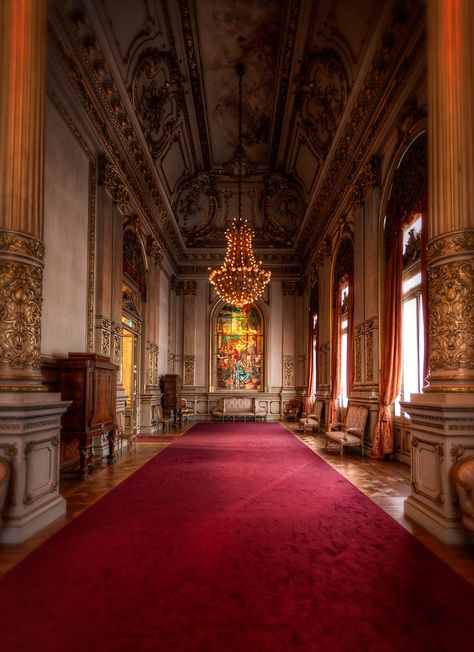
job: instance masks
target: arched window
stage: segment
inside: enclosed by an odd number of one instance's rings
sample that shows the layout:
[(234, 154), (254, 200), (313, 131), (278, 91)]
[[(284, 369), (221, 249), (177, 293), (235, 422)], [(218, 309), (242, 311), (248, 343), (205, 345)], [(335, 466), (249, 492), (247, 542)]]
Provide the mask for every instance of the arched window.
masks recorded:
[(253, 390), (263, 391), (264, 385), (264, 333), (262, 316), (257, 307), (252, 304), (239, 308), (225, 304), (219, 311), (215, 319), (214, 333), (215, 345), (215, 387), (219, 390), (228, 390), (232, 391)]
[(349, 284), (346, 280), (340, 287), (338, 301), (339, 299), (341, 310), (341, 318), (340, 333), (341, 345), (340, 368), (340, 384), (341, 390), (338, 399), (339, 407), (347, 407), (348, 403), (348, 343), (349, 317), (348, 313), (349, 299)]
[(421, 391), (425, 374), (424, 364), (425, 319), (426, 303), (421, 299), (426, 290), (424, 255), (425, 247), (424, 225), (426, 214), (427, 180), (427, 142), (426, 133), (420, 133), (406, 150), (396, 169), (384, 220), (383, 245), (385, 271), (383, 303), (382, 339), (379, 408), (377, 420), (373, 435), (371, 457), (378, 458), (392, 454), (394, 446), (392, 404), (396, 412), (400, 412), (400, 391), (404, 400), (410, 398), (410, 393)]
[(337, 252), (333, 272), (333, 292), (332, 296), (333, 312), (331, 327), (331, 388), (329, 416), (330, 425), (337, 420), (337, 407), (347, 407), (348, 401), (351, 392), (353, 377), (353, 311), (354, 291), (353, 286), (354, 252), (351, 236), (346, 236), (342, 240)]
[(423, 218), (422, 213), (414, 213), (412, 222), (403, 228), (403, 261), (402, 284), (402, 356), (401, 389), (399, 394), (395, 400), (395, 415), (399, 416), (401, 412), (400, 401), (409, 401), (411, 393), (421, 393), (424, 383), (424, 349), (425, 341), (423, 291), (421, 263), (421, 249)]

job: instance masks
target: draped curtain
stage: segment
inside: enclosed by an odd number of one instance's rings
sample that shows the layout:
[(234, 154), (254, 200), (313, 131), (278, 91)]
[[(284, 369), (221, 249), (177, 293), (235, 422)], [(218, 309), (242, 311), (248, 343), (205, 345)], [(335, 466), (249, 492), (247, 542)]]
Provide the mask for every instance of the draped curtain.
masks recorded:
[(401, 391), (402, 373), (402, 294), (403, 272), (403, 231), (414, 219), (415, 215), (422, 213), (422, 255), (421, 259), (422, 281), (422, 292), (424, 315), (424, 338), (425, 342), (424, 363), (425, 375), (427, 371), (427, 292), (426, 283), (425, 244), (423, 235), (425, 218), (423, 211), (426, 205), (424, 201), (419, 201), (409, 213), (398, 221), (386, 238), (386, 260), (384, 290), (384, 301), (381, 360), (381, 378), (378, 416), (373, 436), (370, 457), (380, 459), (393, 453), (393, 422), (390, 406)]

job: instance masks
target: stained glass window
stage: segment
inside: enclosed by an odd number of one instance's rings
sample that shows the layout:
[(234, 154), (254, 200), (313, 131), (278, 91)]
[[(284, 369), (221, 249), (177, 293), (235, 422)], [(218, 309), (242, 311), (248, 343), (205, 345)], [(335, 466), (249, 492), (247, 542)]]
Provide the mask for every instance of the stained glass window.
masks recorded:
[(264, 339), (262, 318), (257, 308), (251, 303), (241, 309), (227, 304), (218, 313), (215, 324), (216, 389), (241, 390), (263, 390), (264, 346)]

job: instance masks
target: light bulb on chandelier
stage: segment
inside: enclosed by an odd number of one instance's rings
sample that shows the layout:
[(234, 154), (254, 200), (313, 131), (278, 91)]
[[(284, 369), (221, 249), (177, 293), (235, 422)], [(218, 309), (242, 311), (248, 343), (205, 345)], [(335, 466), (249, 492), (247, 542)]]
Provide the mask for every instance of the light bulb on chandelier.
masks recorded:
[(232, 227), (226, 230), (227, 249), (223, 265), (217, 269), (210, 269), (209, 281), (223, 300), (237, 307), (242, 307), (254, 301), (261, 296), (271, 277), (271, 272), (263, 269), (262, 262), (255, 259), (252, 247), (254, 232), (247, 224), (247, 220), (242, 218), (241, 211), (241, 184), (243, 151), (242, 146), (242, 78), (245, 71), (244, 65), (240, 63), (235, 67), (239, 78), (239, 114), (238, 173), (238, 217), (234, 219)]

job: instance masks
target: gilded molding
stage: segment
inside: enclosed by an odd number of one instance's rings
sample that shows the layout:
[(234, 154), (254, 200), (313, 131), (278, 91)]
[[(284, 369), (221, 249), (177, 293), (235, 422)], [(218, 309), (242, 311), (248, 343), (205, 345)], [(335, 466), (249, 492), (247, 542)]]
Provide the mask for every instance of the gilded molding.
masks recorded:
[(105, 156), (99, 156), (98, 163), (98, 181), (109, 193), (113, 201), (124, 214), (127, 210), (129, 199), (129, 192), (118, 171)]
[(30, 235), (8, 230), (2, 230), (0, 233), (0, 255), (11, 254), (18, 256), (26, 257), (30, 259), (32, 258), (43, 263), (45, 250), (44, 243), (36, 238)]
[(473, 329), (474, 309), (474, 259), (469, 261), (453, 261), (430, 269), (428, 273), (429, 283), (429, 300), (430, 368), (431, 372), (441, 370), (474, 369), (474, 333)]
[(362, 378), (362, 337), (360, 336), (355, 339), (355, 382), (361, 382)]
[(163, 251), (157, 239), (152, 235), (148, 235), (147, 239), (146, 250), (147, 255), (152, 258), (159, 269), (162, 269), (163, 265)]

